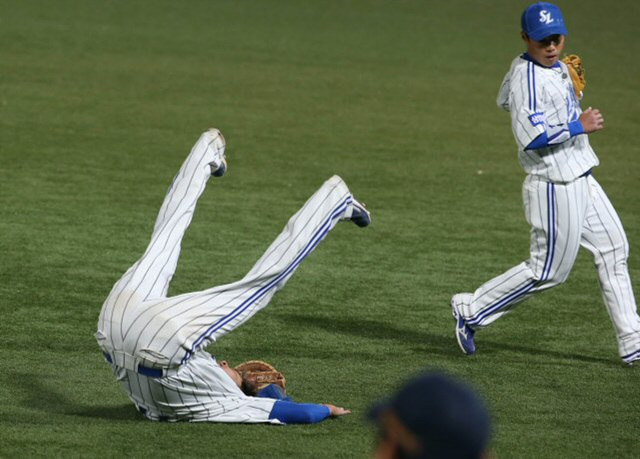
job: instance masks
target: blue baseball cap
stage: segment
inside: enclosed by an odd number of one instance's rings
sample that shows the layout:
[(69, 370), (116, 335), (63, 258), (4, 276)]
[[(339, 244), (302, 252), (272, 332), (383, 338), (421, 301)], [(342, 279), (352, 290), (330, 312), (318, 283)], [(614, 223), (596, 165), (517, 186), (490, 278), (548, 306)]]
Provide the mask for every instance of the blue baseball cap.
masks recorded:
[(529, 6), (523, 13), (521, 19), (522, 31), (533, 40), (540, 41), (546, 37), (557, 34), (566, 36), (568, 34), (560, 9), (554, 4), (543, 2), (539, 2)]
[(388, 399), (377, 403), (369, 411), (369, 419), (379, 424), (384, 413), (393, 413), (404, 426), (416, 436), (423, 449), (420, 457), (439, 458), (479, 458), (486, 452), (491, 436), (491, 419), (485, 402), (466, 384), (445, 374), (435, 371), (425, 371), (408, 382)]

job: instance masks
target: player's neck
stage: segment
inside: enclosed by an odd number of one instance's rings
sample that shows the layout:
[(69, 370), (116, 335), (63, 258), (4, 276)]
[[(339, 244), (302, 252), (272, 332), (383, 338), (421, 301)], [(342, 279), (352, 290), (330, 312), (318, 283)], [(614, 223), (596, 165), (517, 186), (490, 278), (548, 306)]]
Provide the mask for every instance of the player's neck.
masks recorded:
[(549, 67), (542, 64), (536, 60), (531, 57), (526, 51), (525, 53), (524, 53), (520, 56), (524, 59), (544, 68), (558, 68), (560, 67), (560, 63), (559, 61), (555, 62), (552, 66)]

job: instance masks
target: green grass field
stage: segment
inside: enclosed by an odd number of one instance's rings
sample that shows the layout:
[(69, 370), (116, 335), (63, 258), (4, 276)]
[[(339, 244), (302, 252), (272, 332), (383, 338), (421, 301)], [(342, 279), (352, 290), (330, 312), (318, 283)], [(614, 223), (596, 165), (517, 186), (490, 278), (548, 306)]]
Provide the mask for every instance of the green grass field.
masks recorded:
[[(495, 420), (493, 448), (498, 458), (633, 457), (639, 456), (640, 368), (622, 366), (589, 254), (582, 251), (567, 284), (528, 300), (514, 313), (476, 335), (477, 355), (465, 358), (456, 345), (448, 300), (453, 293), (472, 289), (528, 257), (528, 227), (523, 217), (520, 188), (524, 175), (518, 163), (507, 115), (495, 108), (495, 95), (513, 57), (522, 51), (518, 25), (525, 1), (236, 1), (0, 1), (0, 457), (18, 457), (369, 457), (376, 433), (364, 418), (369, 405), (423, 367), (438, 368), (472, 382), (487, 398)], [(290, 393), (299, 401), (335, 403), (353, 409), (353, 415), (310, 426), (155, 424), (139, 415), (111, 376), (93, 337), (100, 307), (114, 282), (144, 251), (165, 192), (176, 170), (201, 132), (214, 125), (227, 139), (230, 170), (222, 180), (209, 183), (187, 234), (171, 294), (197, 290), (238, 279), (252, 266), (298, 206), (331, 174), (340, 174), (372, 212), (373, 224), (366, 230), (339, 224), (266, 310), (208, 350), (233, 363), (259, 356), (286, 372)], [(602, 109), (608, 127), (590, 140), (602, 161), (595, 174), (619, 212), (632, 247), (629, 267), (636, 291), (640, 290), (640, 208), (638, 203), (640, 98), (637, 29), (639, 2), (561, 1), (570, 34), (566, 49), (584, 57), (588, 83), (584, 104)]]

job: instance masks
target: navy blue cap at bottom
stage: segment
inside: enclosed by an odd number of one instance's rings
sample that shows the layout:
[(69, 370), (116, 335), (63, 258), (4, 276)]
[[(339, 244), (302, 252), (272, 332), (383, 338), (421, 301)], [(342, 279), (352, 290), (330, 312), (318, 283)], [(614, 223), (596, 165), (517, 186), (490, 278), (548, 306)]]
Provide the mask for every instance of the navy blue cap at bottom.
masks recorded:
[(486, 451), (491, 435), (491, 420), (486, 404), (468, 385), (440, 372), (428, 371), (412, 379), (388, 399), (380, 402), (372, 407), (369, 413), (370, 419), (378, 423), (385, 412), (392, 412), (404, 426), (416, 436), (420, 443), (425, 457), (436, 458), (479, 458)]

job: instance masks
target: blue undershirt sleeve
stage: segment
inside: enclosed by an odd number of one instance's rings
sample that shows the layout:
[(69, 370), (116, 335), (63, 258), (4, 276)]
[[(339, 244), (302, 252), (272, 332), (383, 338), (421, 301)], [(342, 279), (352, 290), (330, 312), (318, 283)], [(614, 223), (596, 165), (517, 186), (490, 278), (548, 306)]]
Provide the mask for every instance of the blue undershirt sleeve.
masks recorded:
[[(555, 143), (557, 142), (549, 142), (551, 140), (546, 132), (543, 132), (530, 143), (525, 149), (528, 150), (533, 150), (543, 148)], [(583, 134), (584, 130), (582, 124), (577, 120), (567, 124), (570, 137), (574, 137)], [(564, 139), (568, 141), (568, 138)]]
[(544, 132), (534, 139), (525, 149), (528, 150), (533, 150), (542, 148), (548, 146), (548, 137), (546, 132)]
[(581, 123), (577, 120), (576, 120), (569, 123), (568, 124), (569, 129), (571, 137), (582, 134), (584, 133), (584, 129)]
[(283, 423), (292, 424), (308, 424), (320, 422), (330, 416), (330, 412), (329, 408), (323, 405), (297, 403), (278, 400), (274, 405), (268, 419), (276, 419)]

